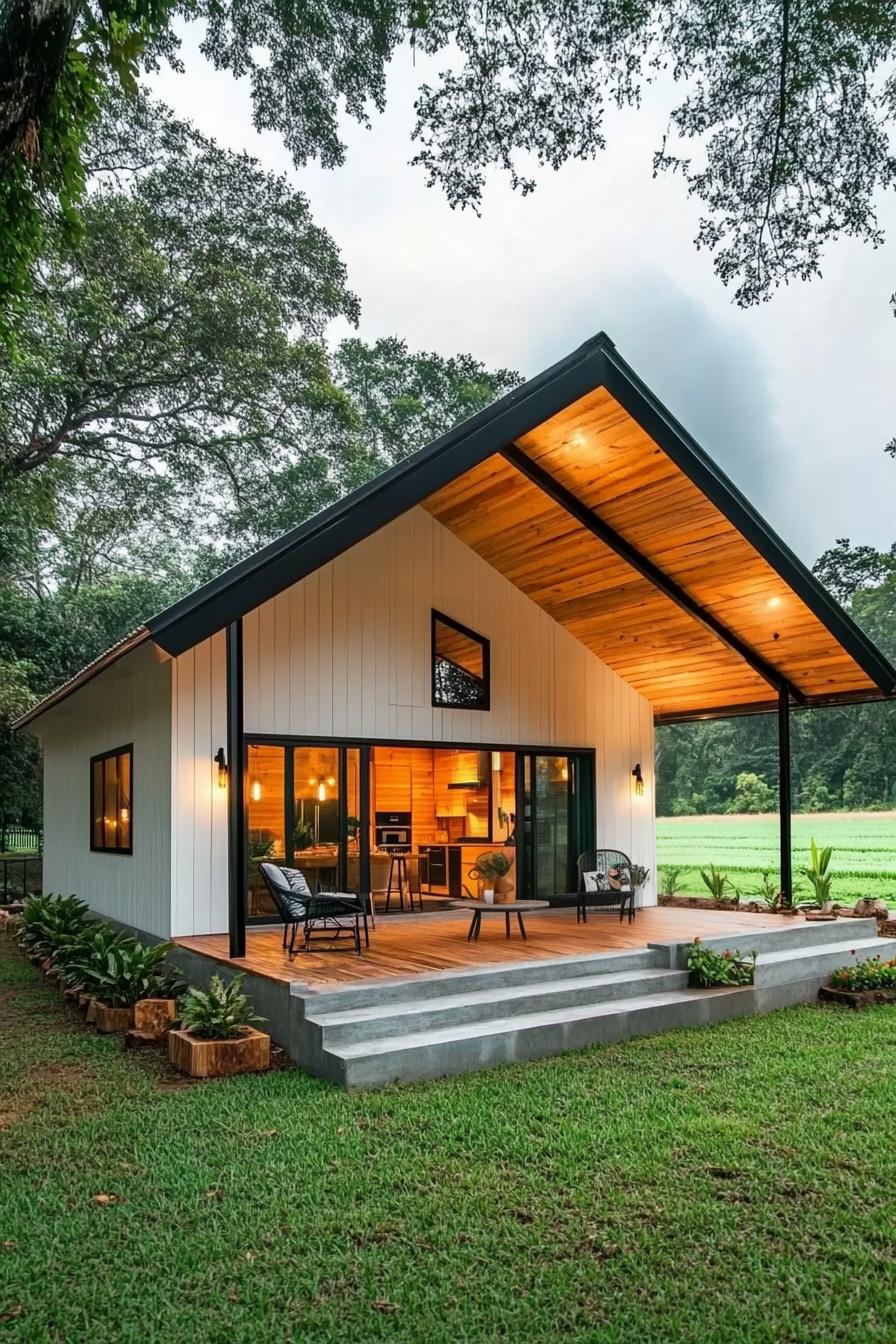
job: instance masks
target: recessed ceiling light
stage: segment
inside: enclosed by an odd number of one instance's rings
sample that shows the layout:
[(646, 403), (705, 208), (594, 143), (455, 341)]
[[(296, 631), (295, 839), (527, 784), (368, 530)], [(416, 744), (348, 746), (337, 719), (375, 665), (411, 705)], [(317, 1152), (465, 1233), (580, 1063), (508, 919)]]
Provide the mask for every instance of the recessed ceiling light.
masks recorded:
[(767, 604), (770, 609), (775, 609), (781, 606), (782, 602), (782, 598), (779, 596), (774, 596), (769, 599)]

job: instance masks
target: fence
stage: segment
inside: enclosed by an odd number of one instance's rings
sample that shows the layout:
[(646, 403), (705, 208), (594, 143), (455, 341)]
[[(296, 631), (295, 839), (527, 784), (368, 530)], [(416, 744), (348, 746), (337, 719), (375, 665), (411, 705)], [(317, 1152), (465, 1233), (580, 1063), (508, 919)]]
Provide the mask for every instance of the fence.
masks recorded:
[(36, 854), (0, 858), (0, 904), (7, 904), (24, 899), (26, 895), (37, 893), (42, 890), (42, 855)]
[(0, 854), (40, 854), (42, 850), (43, 833), (41, 829), (25, 827), (19, 824), (0, 824)]

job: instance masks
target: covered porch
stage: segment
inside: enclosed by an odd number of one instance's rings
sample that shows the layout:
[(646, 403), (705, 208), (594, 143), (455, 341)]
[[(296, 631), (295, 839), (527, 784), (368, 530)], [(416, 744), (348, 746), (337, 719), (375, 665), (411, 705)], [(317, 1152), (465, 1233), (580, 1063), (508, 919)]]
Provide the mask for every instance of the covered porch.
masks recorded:
[(228, 967), (267, 979), (310, 987), (333, 987), (370, 984), (400, 978), (479, 969), (489, 966), (646, 949), (650, 944), (730, 936), (732, 946), (749, 952), (753, 935), (793, 925), (786, 916), (666, 907), (641, 908), (634, 922), (620, 921), (614, 912), (590, 912), (586, 924), (577, 924), (574, 909), (532, 911), (526, 915), (526, 941), (512, 924), (510, 939), (506, 937), (504, 920), (497, 917), (484, 921), (478, 942), (467, 942), (470, 911), (457, 909), (436, 914), (396, 916), (380, 920), (362, 957), (346, 952), (328, 950), (299, 953), (291, 961), (282, 947), (282, 932), (279, 928), (247, 929), (245, 955), (231, 957), (227, 933), (175, 939), (178, 946)]

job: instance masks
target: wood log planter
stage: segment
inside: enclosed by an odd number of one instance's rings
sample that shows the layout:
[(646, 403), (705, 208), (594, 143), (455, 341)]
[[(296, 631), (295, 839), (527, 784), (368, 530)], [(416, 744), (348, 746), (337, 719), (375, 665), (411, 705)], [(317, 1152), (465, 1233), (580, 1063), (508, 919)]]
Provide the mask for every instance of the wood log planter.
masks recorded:
[(181, 1008), (182, 1027), (168, 1033), (169, 1060), (172, 1065), (193, 1078), (213, 1078), (245, 1072), (263, 1071), (270, 1067), (271, 1045), (270, 1036), (256, 1029), (252, 1024), (262, 1020), (253, 1014), (250, 1003), (241, 990), (244, 977), (240, 975), (225, 983), (220, 975), (212, 975), (207, 991), (191, 987), (183, 997)]
[(131, 1006), (118, 1007), (109, 1005), (99, 1000), (94, 999), (88, 1012), (87, 1020), (93, 1023), (98, 1031), (104, 1034), (124, 1033), (132, 1026), (133, 1016), (133, 1010)]
[(218, 1040), (199, 1037), (184, 1029), (175, 1029), (168, 1033), (169, 1061), (174, 1067), (194, 1078), (212, 1078), (247, 1072), (266, 1071), (270, 1066), (271, 1036), (251, 1027), (245, 1027), (240, 1036)]

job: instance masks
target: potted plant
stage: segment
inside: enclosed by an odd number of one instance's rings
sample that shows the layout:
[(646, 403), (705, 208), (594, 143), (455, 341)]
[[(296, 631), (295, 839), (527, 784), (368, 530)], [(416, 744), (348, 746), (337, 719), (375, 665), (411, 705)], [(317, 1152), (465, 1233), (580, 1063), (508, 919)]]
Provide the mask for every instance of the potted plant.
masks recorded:
[(633, 893), (633, 898), (636, 904), (637, 904), (650, 875), (650, 870), (643, 866), (637, 863), (631, 863), (629, 872)]
[(86, 904), (73, 895), (65, 897), (51, 893), (29, 897), (23, 908), (19, 933), (19, 942), (30, 959), (48, 971), (54, 968), (53, 958), (57, 948), (83, 930), (90, 922), (89, 910)]
[(72, 962), (71, 973), (80, 977), (83, 989), (92, 996), (86, 1020), (94, 1023), (99, 1031), (104, 1033), (123, 1032), (134, 1026), (135, 1004), (146, 1000), (166, 1000), (165, 1009), (157, 1008), (150, 1013), (150, 1020), (174, 1019), (175, 1005), (170, 989), (170, 975), (162, 965), (173, 944), (159, 943), (148, 947), (131, 938), (122, 937), (104, 949), (102, 941), (92, 943), (84, 960)]
[(860, 1010), (872, 1004), (896, 1002), (896, 958), (884, 962), (879, 956), (835, 970), (832, 974), (830, 985), (821, 987), (818, 994), (821, 1000)]
[(271, 1038), (250, 1024), (264, 1020), (253, 1013), (250, 1002), (242, 992), (243, 975), (238, 975), (226, 984), (219, 975), (212, 975), (207, 991), (190, 986), (180, 1003), (181, 1027), (168, 1033), (169, 1060), (175, 1067), (193, 1077), (214, 1077), (244, 1072), (263, 1071), (269, 1067)]
[(488, 904), (494, 902), (503, 903), (515, 900), (515, 886), (512, 878), (508, 878), (512, 865), (512, 858), (504, 851), (490, 851), (478, 856), (470, 874), (484, 884), (483, 899)]
[(808, 881), (814, 893), (809, 903), (813, 908), (804, 916), (809, 920), (836, 920), (831, 893), (833, 875), (828, 871), (833, 851), (831, 846), (819, 849), (813, 837), (810, 844), (810, 865), (800, 871)]
[(708, 947), (697, 937), (688, 949), (687, 962), (690, 986), (704, 988), (730, 986), (747, 986), (753, 983), (756, 960), (755, 950), (748, 957), (737, 950), (727, 949), (720, 953)]

